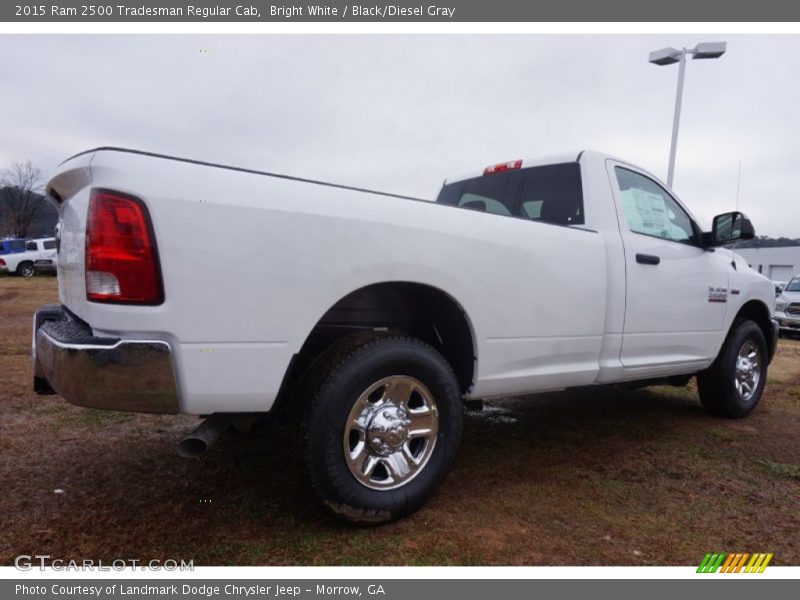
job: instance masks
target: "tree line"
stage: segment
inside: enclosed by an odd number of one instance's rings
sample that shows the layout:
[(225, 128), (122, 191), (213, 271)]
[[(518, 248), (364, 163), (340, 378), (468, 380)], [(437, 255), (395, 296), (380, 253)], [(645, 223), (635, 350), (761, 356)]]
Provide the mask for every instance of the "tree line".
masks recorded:
[(789, 238), (785, 237), (773, 238), (769, 236), (761, 235), (763, 236), (757, 236), (753, 239), (739, 242), (733, 246), (735, 249), (752, 248), (766, 248), (777, 247), (800, 246), (800, 238)]
[(0, 172), (0, 238), (25, 238), (37, 235), (51, 235), (57, 219), (57, 212), (44, 196), (43, 171), (29, 160), (22, 162), (18, 161)]

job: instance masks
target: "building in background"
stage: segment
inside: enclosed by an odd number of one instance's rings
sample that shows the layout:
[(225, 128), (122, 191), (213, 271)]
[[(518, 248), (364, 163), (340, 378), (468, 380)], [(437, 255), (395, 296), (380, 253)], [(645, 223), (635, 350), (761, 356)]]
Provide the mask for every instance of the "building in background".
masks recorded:
[(743, 256), (751, 267), (773, 281), (780, 281), (787, 282), (795, 275), (800, 274), (800, 245), (796, 246), (787, 246), (752, 248), (734, 248), (734, 251)]

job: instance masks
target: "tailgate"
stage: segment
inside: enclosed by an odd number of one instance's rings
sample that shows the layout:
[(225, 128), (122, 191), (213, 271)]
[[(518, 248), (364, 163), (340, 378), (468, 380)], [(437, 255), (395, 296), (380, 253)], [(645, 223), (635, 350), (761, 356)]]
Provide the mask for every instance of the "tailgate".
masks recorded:
[(86, 319), (87, 306), (84, 269), (84, 246), (87, 217), (92, 178), (90, 167), (94, 152), (73, 157), (60, 165), (46, 187), (47, 197), (58, 206), (59, 219), (56, 231), (58, 266), (57, 270), (60, 302), (80, 318)]

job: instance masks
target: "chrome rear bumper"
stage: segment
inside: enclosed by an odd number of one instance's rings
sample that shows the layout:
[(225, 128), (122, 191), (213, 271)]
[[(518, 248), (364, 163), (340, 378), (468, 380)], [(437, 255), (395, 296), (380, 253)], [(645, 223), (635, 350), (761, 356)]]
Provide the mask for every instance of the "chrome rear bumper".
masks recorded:
[(168, 342), (95, 337), (89, 327), (59, 305), (42, 306), (34, 315), (32, 348), (34, 368), (34, 389), (41, 394), (56, 392), (71, 404), (95, 408), (154, 413), (177, 413), (179, 408), (177, 387), (171, 349)]

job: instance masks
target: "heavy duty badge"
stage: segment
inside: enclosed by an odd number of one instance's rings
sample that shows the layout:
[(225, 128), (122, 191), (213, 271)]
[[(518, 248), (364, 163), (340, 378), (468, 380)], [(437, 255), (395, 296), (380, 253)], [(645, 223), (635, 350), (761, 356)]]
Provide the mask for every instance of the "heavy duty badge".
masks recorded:
[(727, 302), (727, 289), (720, 287), (713, 287), (709, 286), (709, 290), (708, 301), (710, 302), (723, 303)]

